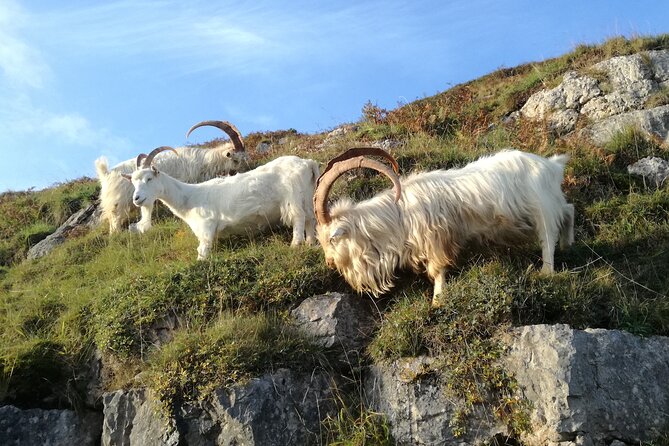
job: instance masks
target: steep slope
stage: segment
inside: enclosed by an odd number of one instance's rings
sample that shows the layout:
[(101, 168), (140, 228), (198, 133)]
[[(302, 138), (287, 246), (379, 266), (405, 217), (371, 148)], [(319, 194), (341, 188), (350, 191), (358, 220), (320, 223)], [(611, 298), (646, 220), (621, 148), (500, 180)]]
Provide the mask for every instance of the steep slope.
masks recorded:
[[(249, 134), (248, 145), (268, 151), (254, 155), (258, 163), (289, 152), (324, 162), (352, 145), (373, 144), (389, 147), (404, 172), (458, 166), (483, 154), (511, 146), (544, 155), (570, 153), (564, 190), (577, 209), (576, 245), (557, 254), (558, 274), (548, 278), (537, 273), (541, 253), (532, 244), (511, 249), (472, 246), (450, 276), (447, 291), (452, 298), (452, 311), (433, 312), (427, 307), (432, 287), (424, 278), (406, 273), (396, 290), (378, 301), (382, 318), (368, 352), (376, 362), (426, 353), (462, 365), (463, 373), (450, 382), (458, 393), (478, 401), (472, 381), (509, 380), (493, 363), (501, 351), (495, 336), (499, 327), (540, 323), (566, 323), (575, 328), (617, 328), (644, 335), (669, 333), (669, 188), (652, 186), (626, 171), (629, 164), (649, 155), (669, 160), (669, 149), (664, 141), (632, 126), (625, 126), (605, 141), (592, 139), (580, 130), (592, 125), (592, 118), (578, 118), (569, 130), (554, 125), (548, 116), (525, 113), (533, 95), (560, 88), (568, 71), (590, 76), (603, 91), (607, 81), (590, 68), (612, 57), (669, 49), (669, 34), (655, 38), (615, 39), (598, 46), (581, 46), (563, 57), (499, 71), (436, 95), (388, 110), (365, 104), (361, 120), (329, 135), (303, 135), (293, 131)], [(297, 363), (306, 370), (330, 361), (325, 353), (291, 325), (287, 312), (310, 295), (349, 289), (337, 274), (327, 269), (319, 247), (288, 248), (290, 234), (282, 229), (263, 235), (222, 239), (211, 261), (195, 263), (196, 240), (188, 228), (163, 211), (154, 229), (144, 236), (126, 233), (108, 236), (103, 228), (75, 233), (69, 241), (40, 260), (21, 262), (26, 249), (95, 197), (95, 181), (80, 180), (40, 192), (7, 193), (0, 196), (3, 217), (0, 232), (0, 402), (26, 407), (100, 407), (99, 391), (131, 386), (149, 386), (161, 396), (166, 411), (174, 410), (175, 403), (206, 398), (213, 389)], [(360, 199), (388, 186), (383, 180), (366, 172), (348, 178), (335, 192)], [(667, 98), (660, 87), (637, 106), (666, 107)], [(90, 366), (101, 360), (102, 372), (98, 381)]]

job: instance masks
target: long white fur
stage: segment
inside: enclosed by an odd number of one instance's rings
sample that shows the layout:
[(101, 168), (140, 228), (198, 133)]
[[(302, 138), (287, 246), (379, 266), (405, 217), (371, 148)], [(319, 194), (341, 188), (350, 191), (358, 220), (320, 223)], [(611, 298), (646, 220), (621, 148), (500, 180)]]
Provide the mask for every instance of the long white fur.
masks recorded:
[(561, 188), (564, 168), (569, 156), (561, 155), (548, 158), (518, 151), (503, 151), (492, 156), (484, 157), (461, 168), (413, 174), (401, 180), (402, 192), (400, 201), (396, 204), (390, 191), (383, 192), (371, 199), (355, 204), (346, 198), (335, 203), (330, 210), (331, 223), (318, 226), (318, 236), (329, 266), (336, 267), (354, 289), (378, 295), (390, 290), (396, 277), (394, 272), (399, 268), (410, 268), (417, 272), (425, 271), (435, 284), (433, 305), (438, 305), (438, 296), (442, 293), (446, 270), (455, 262), (457, 254), (466, 243), (473, 239), (512, 243), (520, 238), (537, 237), (542, 245), (543, 272), (554, 271), (554, 249), (558, 238), (562, 247), (573, 243), (574, 206), (567, 203)]
[(232, 176), (214, 179), (197, 184), (184, 183), (152, 167), (138, 170), (132, 174), (132, 183), (135, 189), (133, 199), (136, 206), (152, 205), (155, 200), (160, 200), (178, 217), (187, 223), (198, 239), (198, 261), (207, 258), (218, 234), (225, 233), (252, 233), (273, 225), (281, 223), (293, 228), (292, 246), (299, 245), (305, 241), (311, 245), (315, 239), (315, 221), (312, 199), (316, 180), (319, 174), (318, 162), (291, 156), (283, 156), (253, 170)]
[[(248, 170), (248, 155), (244, 152), (235, 151), (231, 142), (225, 142), (212, 148), (180, 147), (175, 149), (179, 156), (171, 152), (163, 152), (156, 157), (154, 164), (162, 171), (182, 181), (189, 183), (197, 183), (220, 176), (228, 175), (233, 172)], [(127, 179), (123, 178), (121, 174), (132, 174), (136, 168), (136, 162), (134, 158), (119, 163), (110, 170), (106, 157), (100, 157), (95, 162), (96, 172), (101, 184), (100, 200), (102, 209), (102, 219), (108, 221), (110, 233), (120, 230), (124, 223), (130, 219), (136, 209), (132, 202), (133, 186)], [(151, 223), (152, 206), (142, 206), (141, 211), (141, 219), (136, 223), (130, 225), (130, 229), (143, 233), (150, 229)]]

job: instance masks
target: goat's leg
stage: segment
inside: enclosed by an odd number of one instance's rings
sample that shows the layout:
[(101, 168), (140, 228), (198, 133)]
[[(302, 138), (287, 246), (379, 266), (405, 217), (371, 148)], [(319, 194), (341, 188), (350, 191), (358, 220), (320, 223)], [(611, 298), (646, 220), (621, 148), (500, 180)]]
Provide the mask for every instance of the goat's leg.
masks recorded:
[(216, 237), (216, 225), (207, 224), (205, 227), (201, 227), (199, 231), (195, 231), (195, 228), (192, 228), (197, 236), (199, 241), (199, 244), (197, 248), (198, 256), (197, 260), (204, 260), (209, 257)]
[(314, 217), (313, 218), (313, 212), (307, 216), (305, 223), (306, 240), (306, 244), (313, 245), (316, 241), (316, 221)]
[(537, 234), (542, 246), (542, 260), (543, 264), (541, 272), (543, 273), (549, 274), (554, 272), (554, 257), (555, 247), (558, 237), (558, 231), (557, 227), (546, 219), (544, 213), (540, 212), (537, 224)]
[(563, 249), (573, 244), (574, 242), (574, 224), (575, 212), (573, 204), (568, 204), (563, 207), (564, 213), (563, 220), (563, 224), (560, 233), (560, 247)]
[(130, 225), (128, 230), (135, 232), (144, 233), (148, 231), (151, 227), (151, 223), (153, 204), (140, 207), (141, 215), (141, 219), (136, 223)]
[(441, 307), (443, 304), (443, 298), (442, 294), (444, 286), (445, 281), (446, 269), (442, 268), (433, 278), (434, 282), (433, 297), (432, 303), (432, 307)]
[(208, 258), (211, 252), (212, 247), (213, 243), (213, 240), (208, 238), (204, 238), (199, 240), (199, 244), (197, 249), (198, 255), (197, 260), (204, 260)]
[(124, 222), (124, 218), (116, 214), (111, 214), (108, 219), (109, 221), (109, 230), (110, 234), (120, 231)]
[(292, 239), (291, 246), (296, 246), (304, 242), (305, 238), (305, 220), (306, 216), (303, 211), (299, 210), (294, 212), (293, 219), (293, 235)]

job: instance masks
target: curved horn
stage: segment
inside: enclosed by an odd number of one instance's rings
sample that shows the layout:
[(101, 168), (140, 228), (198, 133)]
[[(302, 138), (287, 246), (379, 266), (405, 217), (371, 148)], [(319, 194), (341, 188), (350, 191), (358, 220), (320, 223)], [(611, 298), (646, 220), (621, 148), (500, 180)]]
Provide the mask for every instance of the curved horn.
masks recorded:
[(397, 161), (386, 151), (382, 149), (374, 147), (356, 147), (348, 150), (336, 157), (330, 160), (320, 176), (321, 177), (330, 170), (335, 163), (358, 156), (379, 156), (388, 160), (391, 164), (396, 174), (399, 174), (399, 167)]
[(138, 155), (136, 161), (136, 168), (139, 169), (142, 167), (142, 162), (147, 156), (146, 154), (142, 153)]
[(220, 129), (224, 131), (229, 137), (235, 148), (235, 151), (244, 152), (245, 148), (243, 140), (241, 134), (237, 128), (232, 124), (226, 121), (201, 121), (190, 128), (187, 133), (186, 138), (188, 138), (192, 131), (199, 127), (206, 126), (212, 126)]
[(387, 176), (393, 182), (396, 202), (400, 199), (401, 193), (401, 187), (398, 175), (385, 164), (378, 161), (366, 158), (362, 156), (347, 159), (334, 163), (329, 170), (320, 177), (314, 195), (314, 207), (318, 223), (323, 224), (329, 223), (331, 219), (327, 205), (327, 201), (330, 190), (335, 181), (343, 174), (350, 170), (358, 168), (370, 168)]
[(142, 163), (142, 168), (146, 168), (150, 167), (153, 160), (156, 155), (164, 151), (171, 151), (178, 155), (178, 152), (173, 148), (169, 146), (162, 146), (152, 150), (144, 159)]

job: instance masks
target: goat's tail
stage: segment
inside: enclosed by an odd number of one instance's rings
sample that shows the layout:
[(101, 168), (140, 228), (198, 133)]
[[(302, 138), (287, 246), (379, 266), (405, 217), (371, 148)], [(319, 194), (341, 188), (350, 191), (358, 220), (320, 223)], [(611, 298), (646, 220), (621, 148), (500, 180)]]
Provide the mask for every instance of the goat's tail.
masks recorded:
[(108, 161), (106, 157), (101, 157), (95, 160), (95, 167), (97, 175), (99, 179), (103, 179), (105, 177), (109, 174), (108, 165)]
[(570, 157), (568, 154), (561, 154), (559, 155), (555, 155), (550, 157), (549, 160), (559, 165), (560, 167), (564, 168)]
[(312, 171), (312, 175), (311, 182), (313, 187), (315, 188), (316, 182), (320, 175), (320, 171), (319, 167), (318, 162), (312, 160), (311, 165)]

